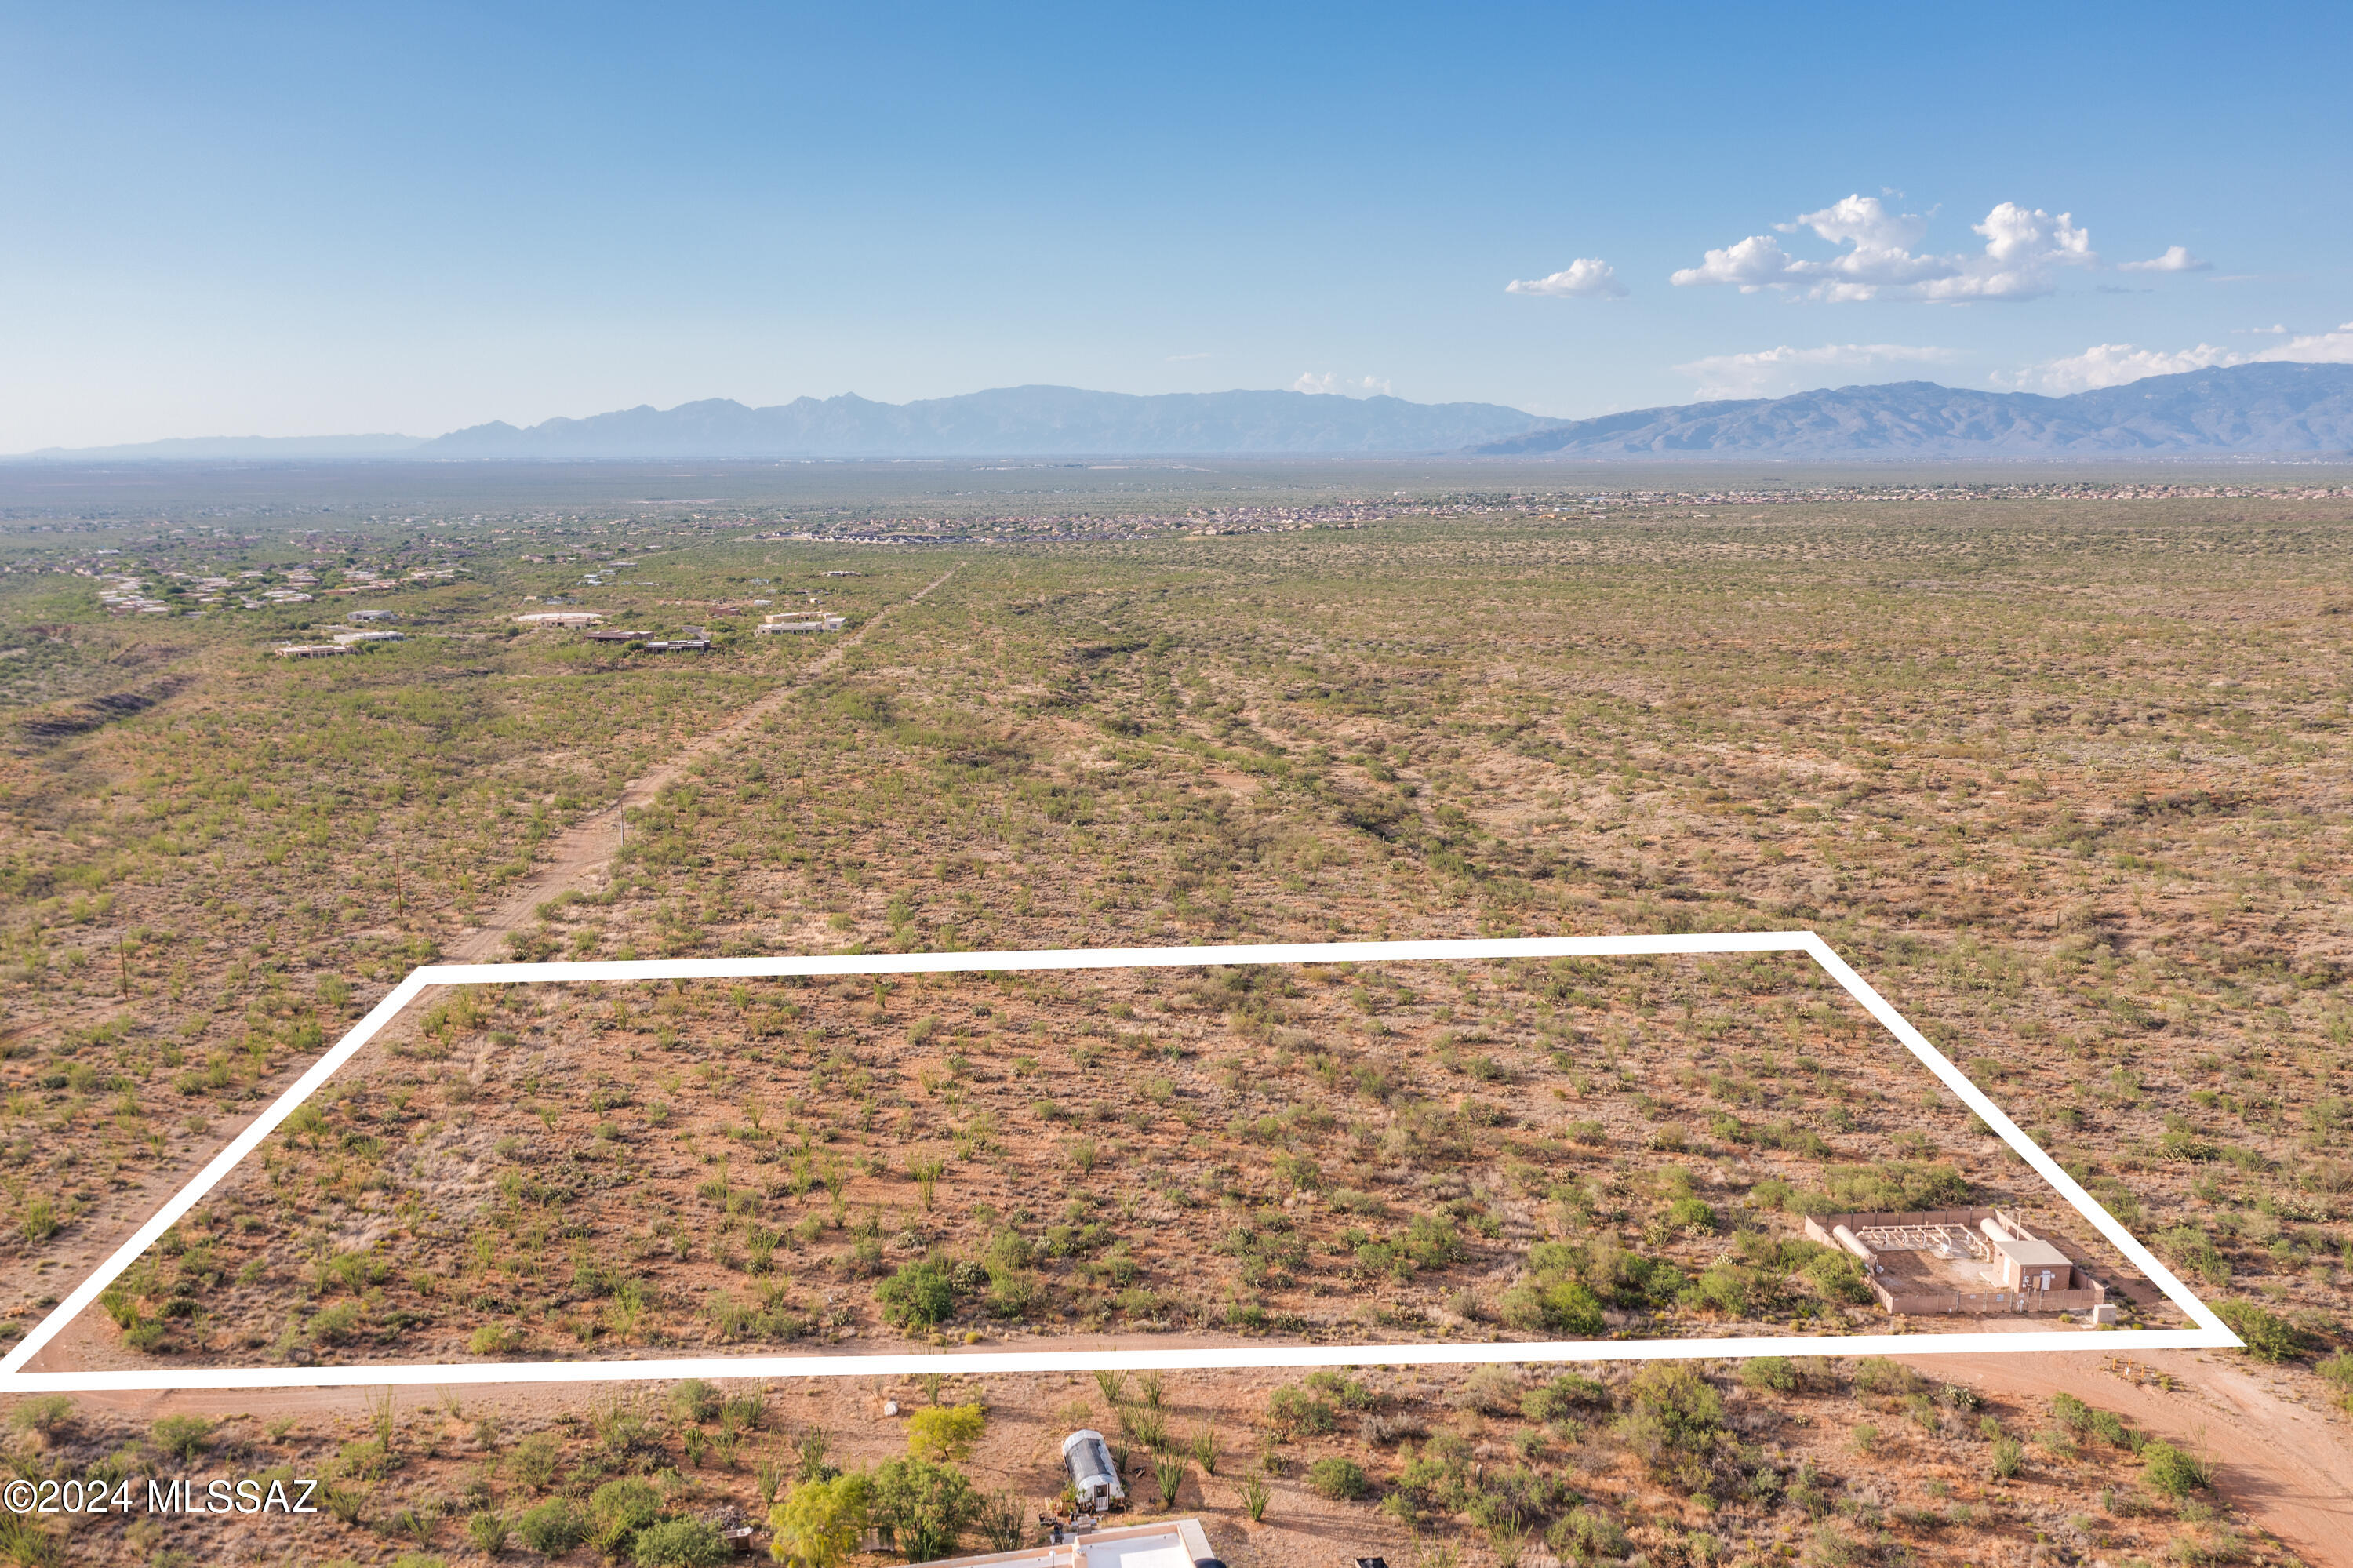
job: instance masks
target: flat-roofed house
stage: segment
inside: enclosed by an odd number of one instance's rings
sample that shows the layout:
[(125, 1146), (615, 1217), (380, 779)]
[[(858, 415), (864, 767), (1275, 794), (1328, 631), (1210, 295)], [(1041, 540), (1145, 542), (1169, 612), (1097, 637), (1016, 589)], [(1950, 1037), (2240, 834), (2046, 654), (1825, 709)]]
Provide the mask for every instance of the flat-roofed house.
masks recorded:
[(2010, 1289), (2044, 1292), (2073, 1289), (2073, 1265), (2064, 1253), (2046, 1240), (2028, 1234), (2013, 1234), (1989, 1215), (1978, 1224), (1993, 1250), (2001, 1285)]

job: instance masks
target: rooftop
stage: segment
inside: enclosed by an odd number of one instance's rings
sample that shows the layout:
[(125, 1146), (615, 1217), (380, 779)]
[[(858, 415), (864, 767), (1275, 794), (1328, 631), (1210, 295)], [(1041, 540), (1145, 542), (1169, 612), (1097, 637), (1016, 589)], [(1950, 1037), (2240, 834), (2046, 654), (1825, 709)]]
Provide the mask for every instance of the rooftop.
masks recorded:
[(1187, 1518), (1090, 1531), (1059, 1545), (1041, 1545), (1008, 1552), (938, 1560), (963, 1568), (984, 1564), (1007, 1568), (1192, 1568), (1197, 1562), (1217, 1559), (1197, 1518)]

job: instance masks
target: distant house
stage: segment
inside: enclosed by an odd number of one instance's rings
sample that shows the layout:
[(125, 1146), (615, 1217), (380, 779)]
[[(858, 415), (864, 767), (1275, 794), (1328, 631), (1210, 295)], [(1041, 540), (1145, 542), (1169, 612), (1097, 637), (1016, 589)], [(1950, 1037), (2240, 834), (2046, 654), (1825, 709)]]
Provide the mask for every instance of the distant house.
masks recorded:
[(764, 617), (761, 624), (754, 629), (756, 634), (764, 635), (779, 633), (833, 632), (841, 630), (846, 625), (846, 617), (816, 610), (797, 610), (771, 613)]
[(384, 642), (394, 642), (405, 641), (404, 634), (398, 631), (379, 630), (336, 632), (332, 640), (337, 644), (348, 647)]
[(646, 650), (654, 652), (695, 651), (707, 650), (711, 645), (711, 640), (705, 629), (701, 627), (687, 627), (681, 637), (671, 639), (648, 641), (642, 644)]
[[(364, 623), (393, 620), (397, 618), (393, 611), (377, 609), (351, 610), (346, 617), (347, 620), (353, 623)], [(228, 586), (224, 578), (218, 586)]]
[(512, 618), (517, 624), (534, 627), (582, 627), (594, 625), (603, 620), (603, 616), (594, 612), (564, 610), (534, 612), (519, 615)]
[(280, 646), (275, 650), (276, 656), (282, 659), (294, 658), (313, 658), (350, 654), (358, 652), (354, 647), (339, 643), (290, 645)]

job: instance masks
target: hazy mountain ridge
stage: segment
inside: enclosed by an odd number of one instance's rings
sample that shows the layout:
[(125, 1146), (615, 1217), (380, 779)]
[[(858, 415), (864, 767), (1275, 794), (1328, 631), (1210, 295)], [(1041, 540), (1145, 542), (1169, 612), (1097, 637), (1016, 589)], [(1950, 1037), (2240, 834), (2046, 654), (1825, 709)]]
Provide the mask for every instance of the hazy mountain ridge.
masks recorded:
[(2270, 455), (2353, 451), (2353, 366), (2268, 363), (2180, 373), (2063, 397), (1950, 388), (1928, 382), (1856, 386), (1767, 399), (1732, 400), (1645, 409), (1564, 424), (1472, 447), (1474, 452), (1492, 455), (1703, 457), (1719, 455), (1843, 458), (1883, 456), (2004, 456), (2184, 453)]
[(1772, 398), (1719, 400), (1635, 410), (1579, 421), (1551, 421), (1507, 407), (1477, 403), (1422, 405), (1387, 396), (1365, 398), (1278, 390), (1139, 396), (1034, 385), (892, 405), (846, 395), (759, 408), (715, 398), (659, 410), (649, 406), (522, 428), (496, 421), (427, 440), (396, 435), (185, 439), (75, 450), (49, 449), (6, 461), (455, 461), (1083, 456), (1455, 454), (1617, 458), (1778, 457), (1827, 459), (2125, 455), (2278, 455), (2353, 453), (2353, 366), (2269, 362), (2160, 376), (2065, 397), (1981, 391), (1924, 382), (1853, 386)]
[(1391, 397), (1359, 398), (1283, 390), (1137, 396), (1032, 385), (892, 406), (849, 395), (756, 408), (722, 398), (662, 409), (643, 407), (576, 419), (557, 418), (524, 429), (499, 422), (453, 432), (426, 444), (414, 455), (427, 459), (748, 457), (891, 457), (1017, 455), (1173, 455), (1197, 453), (1327, 453), (1452, 450), (1543, 427), (1546, 421), (1519, 410), (1486, 404), (1419, 405)]
[(47, 448), (15, 455), (0, 461), (151, 461), (311, 459), (323, 461), (400, 458), (425, 445), (427, 439), (397, 434), (364, 434), (299, 437), (210, 437), (177, 438), (93, 448)]

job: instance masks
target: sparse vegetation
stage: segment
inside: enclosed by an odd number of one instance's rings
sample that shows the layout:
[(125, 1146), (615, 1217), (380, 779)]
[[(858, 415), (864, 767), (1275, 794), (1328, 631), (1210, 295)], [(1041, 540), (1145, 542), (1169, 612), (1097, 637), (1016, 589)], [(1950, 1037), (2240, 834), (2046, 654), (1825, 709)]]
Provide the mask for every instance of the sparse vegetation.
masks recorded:
[[(504, 635), (507, 599), (577, 577), (519, 556), (660, 536), (667, 594), (851, 559), (870, 577), (813, 584), (868, 614), (944, 572), (944, 552), (723, 538), (707, 520), (504, 521), (211, 543), (154, 532), (139, 562), (429, 565), (459, 538), (473, 575), (396, 590), (412, 641), (365, 657), (262, 666), (250, 640), (311, 609), (115, 620), (56, 562), (121, 528), (0, 539), (44, 571), (0, 577), (20, 755), (0, 800), (13, 834), (0, 921), (0, 1137), (15, 1170), (0, 1249), (20, 1288), (210, 1148), (409, 967), (489, 919), (498, 952), (628, 954), (1817, 926), (2188, 1278), (2230, 1292), (2229, 1320), (2289, 1385), (2336, 1398), (2352, 1119), (2337, 1093), (2353, 1038), (2327, 919), (2346, 890), (2341, 497), (2084, 499), (2032, 487), (1694, 504), (1561, 496), (1349, 501), (1333, 528), (1013, 545), (963, 571), (761, 721), (653, 791), (609, 868), (503, 914), (558, 832), (818, 653), (741, 636), (691, 673), (548, 634)], [(571, 1354), (1208, 1328), (1268, 1337), (1806, 1331), (1877, 1318), (1853, 1263), (1798, 1235), (1805, 1211), (2040, 1201), (2033, 1180), (1798, 964), (1666, 959), (1072, 979), (455, 991), (427, 1001), (297, 1115), (100, 1303), (123, 1355), (184, 1362)], [(2042, 1528), (2074, 1556), (2233, 1552), (2234, 1530), (2133, 1510), (2176, 1462), (2102, 1413), (1963, 1410), (1936, 1384), (1774, 1357), (1677, 1385), (1544, 1370), (1478, 1392), (1351, 1373), (1218, 1410), (1252, 1450), (1199, 1507), (1365, 1510), (1308, 1495), (1326, 1458), (1377, 1474), (1381, 1527), (1476, 1535), (1478, 1554), (1739, 1561), (1778, 1510), (1822, 1561), (2021, 1528), (1980, 1496), (1922, 1497), (1915, 1467), (2049, 1503)], [(628, 1419), (481, 1446), (485, 1495), (430, 1514), (416, 1487), (456, 1458), (362, 1434), (332, 1495), (370, 1525), (495, 1517), (537, 1551), (527, 1520), (665, 1467), (714, 1494), (772, 1473), (774, 1507), (875, 1454), (821, 1433), (650, 1406)], [(1200, 1389), (1120, 1393), (1094, 1420), (1179, 1472)], [(85, 1467), (166, 1444), (82, 1414), (19, 1428)], [(1764, 1464), (1740, 1421), (1764, 1411), (1796, 1456)], [(1649, 1503), (1621, 1507), (1588, 1458), (1614, 1453)]]

